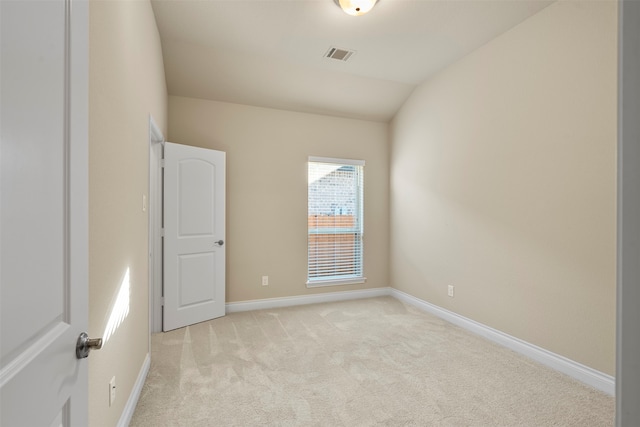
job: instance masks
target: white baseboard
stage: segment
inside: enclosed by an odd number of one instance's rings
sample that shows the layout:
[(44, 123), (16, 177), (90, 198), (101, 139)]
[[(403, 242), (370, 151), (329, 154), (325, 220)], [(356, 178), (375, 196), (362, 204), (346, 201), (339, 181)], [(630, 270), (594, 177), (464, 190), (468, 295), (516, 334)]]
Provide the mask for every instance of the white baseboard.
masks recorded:
[(436, 316), (519, 353), (549, 367), (612, 396), (615, 396), (615, 378), (564, 357), (492, 328), (422, 300), (398, 290), (391, 288), (390, 295), (401, 301), (412, 305)]
[(119, 421), (117, 425), (119, 427), (128, 427), (132, 418), (148, 373), (150, 366), (150, 356), (148, 352), (144, 361), (130, 395)]
[(226, 313), (268, 309), (291, 306), (339, 301), (386, 296), (391, 295), (391, 288), (387, 287), (377, 288), (337, 292), (278, 298), (273, 298), (238, 302), (226, 303)]

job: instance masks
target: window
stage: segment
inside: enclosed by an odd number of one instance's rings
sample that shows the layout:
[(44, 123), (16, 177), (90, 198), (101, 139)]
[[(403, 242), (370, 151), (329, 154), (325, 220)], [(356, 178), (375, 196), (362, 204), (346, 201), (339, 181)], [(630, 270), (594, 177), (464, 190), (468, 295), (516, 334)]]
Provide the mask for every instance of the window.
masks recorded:
[(366, 280), (363, 276), (363, 177), (364, 161), (353, 160), (310, 157), (308, 167), (308, 286), (318, 286), (357, 283), (362, 283)]

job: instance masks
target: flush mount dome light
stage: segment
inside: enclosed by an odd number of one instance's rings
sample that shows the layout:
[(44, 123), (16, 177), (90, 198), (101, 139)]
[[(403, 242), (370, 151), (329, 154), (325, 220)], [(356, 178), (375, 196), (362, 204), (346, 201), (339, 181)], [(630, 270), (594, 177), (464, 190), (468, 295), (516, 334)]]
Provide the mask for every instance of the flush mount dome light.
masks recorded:
[(335, 3), (346, 13), (353, 16), (359, 16), (364, 14), (370, 11), (374, 6), (378, 0), (334, 0)]

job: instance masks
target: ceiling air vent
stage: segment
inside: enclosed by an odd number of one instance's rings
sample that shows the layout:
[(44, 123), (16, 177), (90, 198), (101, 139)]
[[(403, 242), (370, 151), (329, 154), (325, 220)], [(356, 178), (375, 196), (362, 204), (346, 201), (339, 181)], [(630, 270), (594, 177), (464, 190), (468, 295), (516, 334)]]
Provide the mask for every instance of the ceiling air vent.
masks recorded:
[(355, 54), (355, 51), (348, 50), (334, 47), (331, 47), (325, 55), (325, 58), (329, 58), (345, 62)]

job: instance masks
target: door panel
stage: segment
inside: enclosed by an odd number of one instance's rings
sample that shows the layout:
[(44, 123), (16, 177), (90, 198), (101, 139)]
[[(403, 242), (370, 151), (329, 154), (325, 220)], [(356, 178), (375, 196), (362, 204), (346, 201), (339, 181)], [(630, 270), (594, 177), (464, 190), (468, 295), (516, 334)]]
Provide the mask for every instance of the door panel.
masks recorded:
[[(201, 160), (188, 159), (180, 161), (177, 166), (179, 174), (178, 181), (178, 224), (178, 238), (193, 236), (205, 237), (214, 235), (214, 219), (215, 165)], [(212, 183), (207, 186), (199, 184), (204, 182)]]
[[(2, 229), (3, 262), (2, 269), (3, 281), (21, 281), (24, 285), (3, 287), (2, 314), (5, 319), (18, 319), (22, 310), (37, 291), (48, 304), (43, 305), (17, 329), (2, 322), (2, 357), (19, 352), (25, 336), (30, 337), (42, 337), (55, 327), (63, 309), (63, 231), (59, 225), (64, 221), (63, 183), (63, 136), (64, 74), (65, 43), (64, 37), (65, 3), (58, 1), (29, 7), (13, 2), (2, 3), (2, 188), (3, 223), (8, 225)], [(24, 45), (19, 47), (30, 54), (21, 61), (27, 71), (23, 74), (21, 67), (11, 66), (8, 62), (21, 60), (4, 42), (13, 38)], [(20, 265), (20, 259), (44, 256), (48, 265), (41, 269), (26, 269)], [(22, 82), (35, 81), (34, 87), (24, 92), (29, 94), (27, 100), (21, 91), (27, 89), (18, 83), (15, 87), (11, 81)], [(14, 19), (8, 20), (12, 16), (29, 24), (22, 28)], [(50, 136), (58, 136), (49, 145), (41, 142)], [(43, 58), (45, 67), (37, 67), (38, 58)], [(33, 119), (39, 126), (27, 126), (27, 122)], [(36, 34), (29, 36), (29, 30), (40, 27)], [(47, 282), (51, 285), (39, 291), (41, 284)], [(37, 110), (30, 107), (34, 105), (41, 105)], [(46, 180), (47, 186), (40, 185)], [(21, 209), (8, 209), (13, 206)]]
[(179, 256), (178, 278), (181, 284), (180, 291), (180, 298), (178, 308), (181, 309), (193, 305), (207, 303), (215, 300), (215, 287), (207, 286), (208, 283), (215, 283), (215, 254), (210, 252), (186, 255)]
[(1, 34), (0, 83), (0, 137), (1, 141), (0, 216), (0, 426), (87, 425), (87, 365), (75, 357), (75, 344), (79, 334), (87, 328), (87, 212), (88, 208), (87, 185), (88, 7), (86, 2), (69, 0), (23, 1), (0, 1)]
[(171, 330), (225, 315), (225, 247), (224, 243), (225, 235), (225, 153), (216, 151), (165, 142), (164, 195), (164, 299), (163, 331)]

